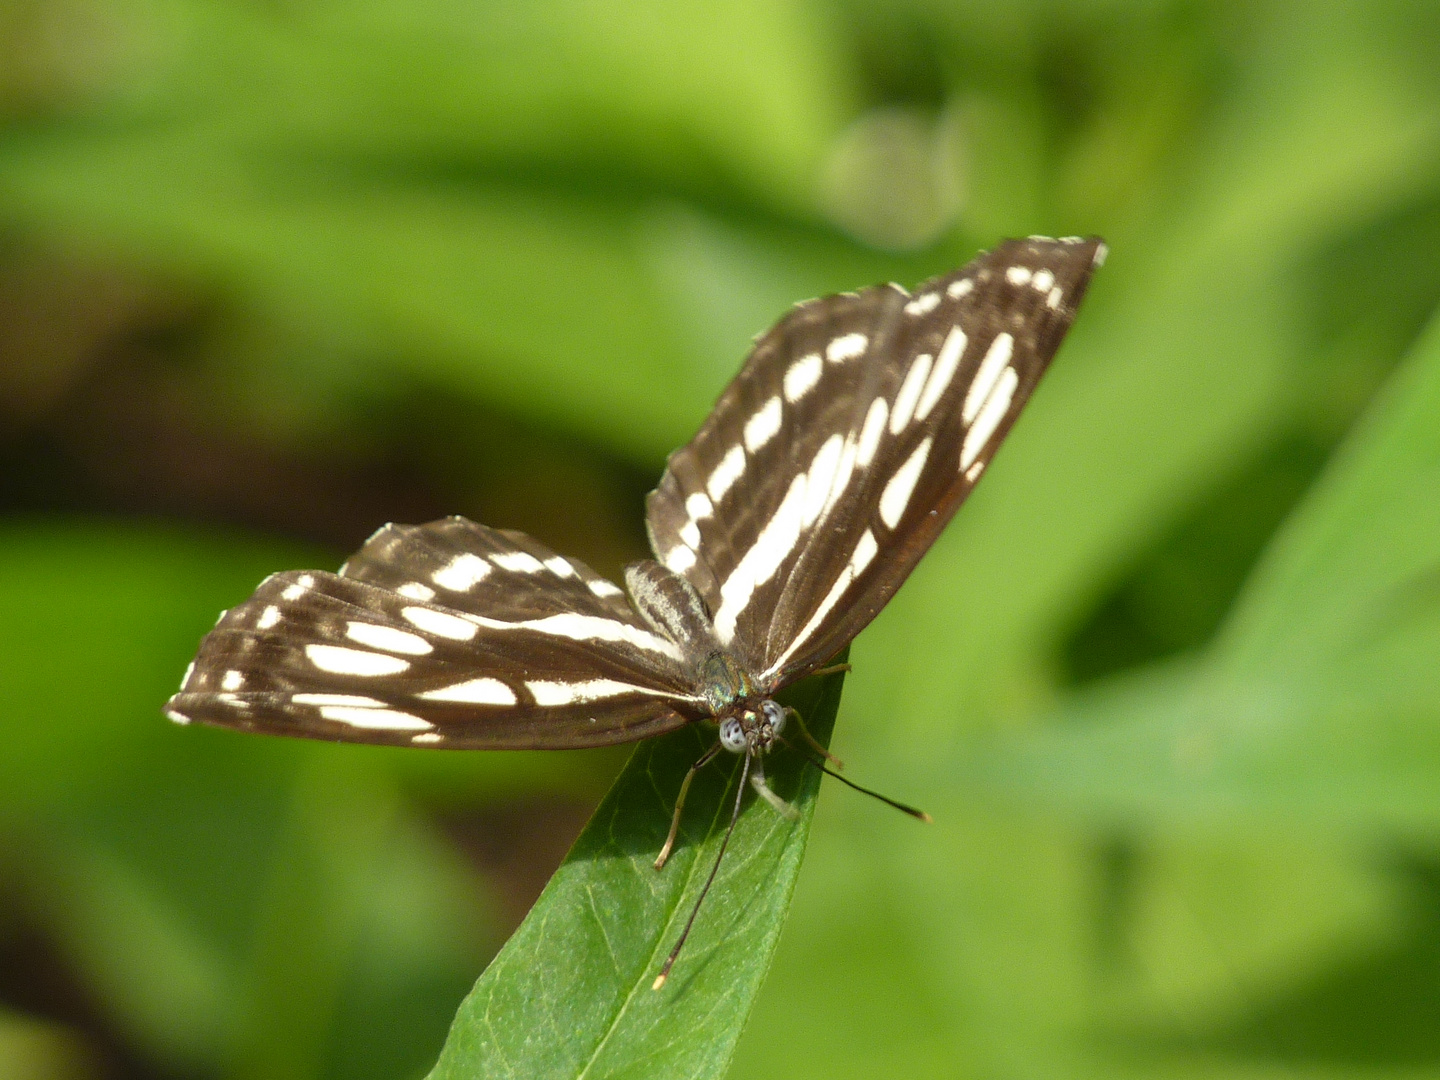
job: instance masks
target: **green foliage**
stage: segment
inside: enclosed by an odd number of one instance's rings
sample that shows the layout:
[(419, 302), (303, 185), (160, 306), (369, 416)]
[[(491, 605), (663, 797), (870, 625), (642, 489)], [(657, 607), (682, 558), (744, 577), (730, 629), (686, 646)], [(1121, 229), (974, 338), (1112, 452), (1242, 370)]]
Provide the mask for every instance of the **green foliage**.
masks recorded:
[[(657, 992), (651, 986), (686, 922), (723, 843), (740, 775), (739, 760), (728, 756), (699, 773), (688, 794), (679, 845), (661, 872), (652, 866), (666, 836), (671, 808), (686, 771), (713, 742), (713, 734), (690, 729), (641, 745), (525, 921), (487, 969), (459, 1013), (432, 1080), (477, 1076), (516, 1077), (723, 1076), (771, 961), (797, 879), (819, 787), (819, 771), (804, 768), (799, 753), (779, 751), (766, 760), (774, 791), (793, 803), (801, 817), (792, 823), (753, 798), (739, 820), (714, 884), (670, 980)], [(831, 675), (786, 695), (820, 741), (829, 740), (844, 676)]]
[[(1440, 1067), (1440, 887), (1436, 461), (1440, 459), (1440, 20), (1428, 6), (1399, 3), (764, 2), (8, 0), (0, 20), (0, 1073), (68, 1080), (104, 1071), (264, 1080), (387, 1080), (435, 1073), (545, 1072), (583, 1075), (1134, 1077), (1410, 1077)], [(643, 746), (533, 913), (488, 968), (530, 899), (542, 841), (575, 829), (621, 766), (611, 753), (446, 755), (283, 743), (165, 725), (157, 712), (215, 614), (278, 568), (330, 566), (384, 518), (455, 512), (530, 531), (610, 573), (644, 552), (639, 497), (705, 412), (754, 335), (798, 299), (888, 279), (912, 284), (1010, 233), (1102, 233), (1113, 250), (1059, 359), (981, 488), (855, 650), (835, 743), (856, 779), (926, 806), (933, 829), (780, 771), (808, 815), (794, 829), (753, 805), (672, 984), (647, 989), (710, 852), (724, 768), (696, 787), (687, 844), (663, 874), (648, 870), (695, 734)]]
[(977, 764), (1007, 775), (1006, 785), (1033, 785), (1037, 794), (1073, 793), (1087, 806), (1150, 816), (1275, 815), (1369, 832), (1430, 835), (1440, 823), (1433, 779), (1440, 773), (1440, 703), (1433, 671), (1439, 650), (1440, 505), (1435, 498), (1440, 471), (1440, 328), (1436, 324), (1275, 539), (1221, 633), (1203, 658), (1130, 675), (1115, 686), (1078, 699), (1061, 721), (997, 761)]

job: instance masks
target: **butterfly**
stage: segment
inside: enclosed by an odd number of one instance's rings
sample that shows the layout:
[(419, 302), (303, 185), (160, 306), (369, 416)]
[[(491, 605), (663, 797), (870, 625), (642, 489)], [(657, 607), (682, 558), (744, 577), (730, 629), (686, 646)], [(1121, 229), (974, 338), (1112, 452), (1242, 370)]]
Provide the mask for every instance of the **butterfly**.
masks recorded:
[[(701, 721), (718, 723), (718, 741), (687, 776), (657, 869), (671, 850), (690, 777), (722, 749), (744, 756), (731, 827), (747, 784), (783, 812), (790, 810), (765, 784), (764, 759), (794, 714), (773, 700), (779, 690), (821, 670), (877, 615), (923, 556), (981, 476), (1058, 349), (1106, 249), (1098, 238), (1010, 240), (910, 292), (892, 284), (800, 303), (761, 336), (691, 443), (673, 453), (647, 504), (646, 524), (654, 558), (625, 568), (624, 588), (523, 533), (489, 528), (457, 516), (417, 526), (389, 524), (377, 531), (337, 572), (295, 571), (271, 575), (248, 600), (222, 614), (164, 710), (169, 719), (264, 733), (354, 742), (468, 749), (579, 748), (639, 740)], [(684, 941), (684, 933), (654, 985), (660, 988)]]

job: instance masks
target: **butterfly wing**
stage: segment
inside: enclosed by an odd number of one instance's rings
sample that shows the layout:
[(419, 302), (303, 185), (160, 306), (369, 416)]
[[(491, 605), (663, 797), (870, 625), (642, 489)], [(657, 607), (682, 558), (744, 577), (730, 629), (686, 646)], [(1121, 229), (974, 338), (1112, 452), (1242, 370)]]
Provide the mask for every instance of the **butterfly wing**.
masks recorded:
[(577, 560), (563, 558), (524, 534), (491, 530), (458, 517), (419, 526), (385, 526), (336, 574), (302, 570), (271, 576), (248, 601), (225, 613), (205, 639), (180, 691), (165, 707), (172, 719), (254, 731), (343, 741), (484, 749), (584, 747), (634, 740), (677, 728), (699, 714), (694, 674), (683, 647), (651, 628), (627, 603), (621, 590)]
[(931, 280), (910, 294), (889, 285), (802, 304), (762, 337), (694, 440), (673, 455), (647, 509), (652, 543), (661, 562), (690, 580), (710, 606), (719, 640), (747, 663), (767, 690), (784, 685), (824, 662), (870, 622), (907, 577), (973, 487), (1059, 347), (1105, 247), (1098, 240), (1009, 240), (953, 273)]

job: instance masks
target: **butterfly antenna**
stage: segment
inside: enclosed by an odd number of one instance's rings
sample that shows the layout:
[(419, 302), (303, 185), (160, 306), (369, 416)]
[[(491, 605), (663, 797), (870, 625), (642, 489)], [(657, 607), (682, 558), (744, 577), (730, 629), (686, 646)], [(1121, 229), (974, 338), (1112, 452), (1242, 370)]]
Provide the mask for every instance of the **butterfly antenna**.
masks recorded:
[(823, 761), (806, 756), (805, 761), (823, 773), (840, 781), (855, 790), (872, 797), (927, 824), (933, 823), (933, 818), (926, 812), (856, 783), (839, 773), (825, 766)]
[(751, 753), (746, 753), (730, 821), (715, 861), (678, 940), (652, 985), (652, 990), (658, 991), (662, 988), (692, 929), (701, 906), (713, 883), (737, 822), (751, 763)]

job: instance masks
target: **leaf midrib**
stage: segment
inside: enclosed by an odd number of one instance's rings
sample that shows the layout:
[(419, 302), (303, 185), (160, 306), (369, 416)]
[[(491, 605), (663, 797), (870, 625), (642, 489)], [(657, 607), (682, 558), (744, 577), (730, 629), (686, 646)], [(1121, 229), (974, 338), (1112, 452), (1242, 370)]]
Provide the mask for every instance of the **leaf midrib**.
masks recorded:
[[(668, 933), (663, 932), (656, 935), (654, 944), (639, 977), (633, 983), (631, 989), (617, 1009), (598, 1040), (590, 1057), (576, 1076), (576, 1080), (585, 1080), (626, 1013), (636, 994), (644, 985), (644, 973), (650, 970), (669, 937)], [(665, 932), (671, 929), (702, 863), (697, 850), (675, 904), (664, 926)], [(719, 800), (711, 822), (704, 835), (705, 840), (711, 836), (718, 821), (722, 820), (729, 801), (729, 797)], [(725, 788), (728, 797), (729, 780), (735, 777), (733, 766)]]

